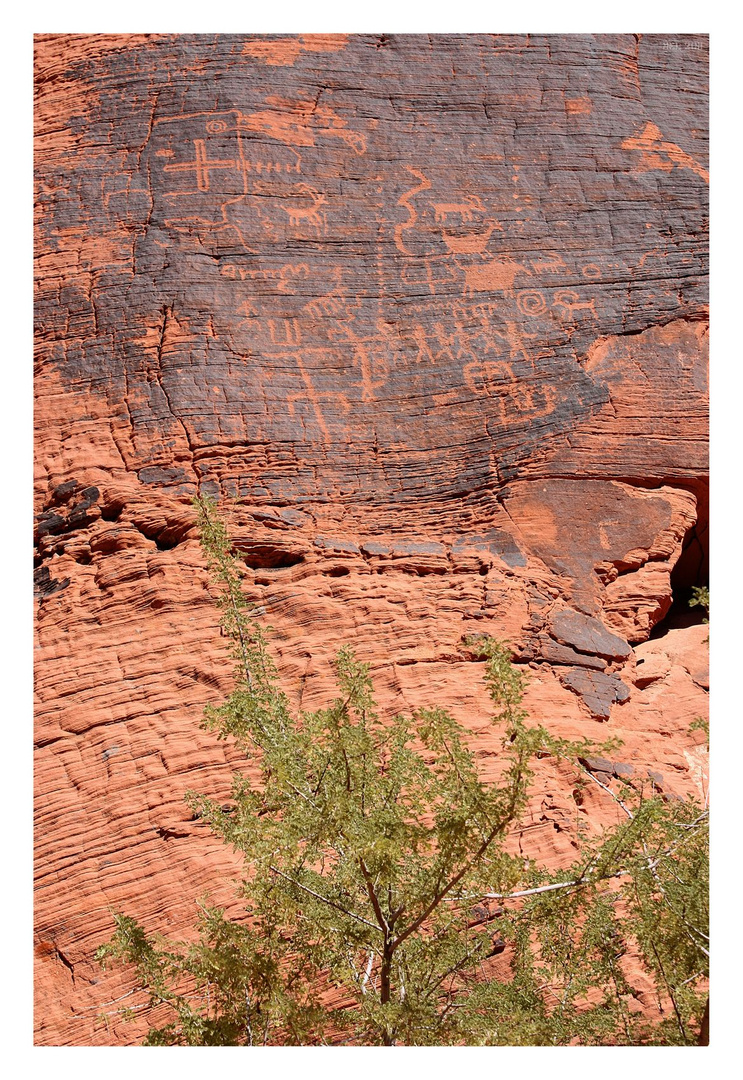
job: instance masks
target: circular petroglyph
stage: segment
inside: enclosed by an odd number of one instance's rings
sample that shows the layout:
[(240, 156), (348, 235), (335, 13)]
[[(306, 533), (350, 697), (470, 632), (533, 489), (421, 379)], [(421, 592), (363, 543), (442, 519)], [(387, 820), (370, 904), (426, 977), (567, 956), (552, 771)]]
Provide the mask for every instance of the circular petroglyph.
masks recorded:
[(546, 301), (544, 296), (539, 290), (525, 290), (518, 293), (517, 298), (517, 304), (520, 310), (524, 315), (531, 316), (537, 316), (545, 312), (547, 307)]

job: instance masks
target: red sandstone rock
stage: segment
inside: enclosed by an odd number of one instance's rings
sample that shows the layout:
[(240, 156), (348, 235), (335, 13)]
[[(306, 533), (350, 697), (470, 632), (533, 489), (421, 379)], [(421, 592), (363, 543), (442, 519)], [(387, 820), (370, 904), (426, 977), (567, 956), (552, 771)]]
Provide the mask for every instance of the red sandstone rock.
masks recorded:
[[(291, 697), (303, 709), (321, 705), (334, 692), (330, 657), (347, 641), (372, 665), (382, 711), (446, 704), (468, 729), (485, 779), (497, 776), (498, 752), (479, 665), (462, 640), (476, 631), (510, 640), (518, 661), (532, 664), (526, 707), (560, 736), (620, 736), (620, 764), (675, 795), (706, 794), (706, 749), (690, 721), (707, 711), (706, 626), (680, 626), (647, 640), (671, 607), (672, 589), (699, 581), (706, 555), (707, 413), (706, 382), (706, 49), (666, 49), (663, 37), (311, 36), (284, 38), (48, 35), (36, 40), (36, 347), (36, 1042), (44, 1044), (135, 1043), (142, 1029), (96, 1017), (131, 985), (127, 974), (100, 972), (91, 955), (111, 931), (110, 906), (135, 914), (152, 930), (186, 934), (202, 892), (229, 906), (240, 864), (184, 806), (188, 787), (227, 801), (236, 753), (198, 728), (203, 706), (228, 694), (231, 674), (189, 505), (196, 491), (219, 496), (246, 567), (246, 592), (275, 629), (274, 652)], [(530, 806), (512, 848), (556, 866), (569, 863), (579, 818), (598, 830), (618, 809), (596, 784), (575, 800), (570, 767), (549, 757), (539, 761)]]

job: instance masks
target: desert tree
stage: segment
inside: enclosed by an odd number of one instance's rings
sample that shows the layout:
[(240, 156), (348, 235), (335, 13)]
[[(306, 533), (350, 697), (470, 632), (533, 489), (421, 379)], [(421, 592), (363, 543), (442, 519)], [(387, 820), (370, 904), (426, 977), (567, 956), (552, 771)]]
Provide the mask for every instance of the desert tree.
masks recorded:
[[(558, 739), (543, 727), (530, 725), (522, 703), (525, 677), (512, 664), (508, 646), (489, 638), (468, 639), (465, 646), (480, 659), (500, 745), (498, 781), (484, 784), (462, 726), (439, 704), (382, 720), (377, 710), (368, 666), (346, 645), (336, 655), (337, 697), (325, 708), (294, 713), (280, 683), (263, 628), (254, 617), (241, 587), (241, 564), (212, 500), (197, 500), (200, 536), (235, 665), (234, 690), (222, 705), (206, 709), (204, 724), (221, 739), (232, 739), (245, 755), (246, 769), (234, 777), (232, 806), (190, 792), (191, 809), (244, 857), (243, 918), (230, 920), (221, 909), (202, 903), (195, 941), (175, 943), (146, 933), (135, 919), (115, 912), (115, 935), (97, 954), (102, 964), (118, 958), (132, 964), (155, 1018), (146, 1040), (151, 1044), (224, 1045), (349, 1043), (359, 1045), (524, 1044), (694, 1042), (701, 1023), (707, 974), (706, 867), (706, 809), (630, 789), (618, 799), (627, 821), (582, 845), (578, 860), (567, 874), (556, 875), (507, 853), (507, 838), (526, 808), (535, 755), (554, 754), (576, 764), (588, 747)], [(629, 955), (651, 976), (659, 999), (655, 1023), (638, 1007), (626, 960)], [(508, 943), (507, 963), (493, 962)]]

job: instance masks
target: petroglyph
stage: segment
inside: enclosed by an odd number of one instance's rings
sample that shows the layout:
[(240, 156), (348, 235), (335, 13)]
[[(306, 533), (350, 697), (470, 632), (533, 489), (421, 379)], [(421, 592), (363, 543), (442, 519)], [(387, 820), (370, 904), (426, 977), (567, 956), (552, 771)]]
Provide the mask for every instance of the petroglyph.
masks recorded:
[(585, 301), (581, 301), (578, 293), (570, 289), (562, 289), (556, 291), (554, 294), (552, 307), (561, 309), (563, 318), (572, 318), (576, 311), (588, 310), (595, 315), (595, 298)]
[(613, 526), (617, 526), (621, 525), (621, 521), (618, 519), (613, 519), (611, 520), (604, 520), (599, 522), (599, 538), (602, 549), (608, 551), (612, 549), (614, 546), (611, 541), (607, 529)]
[(508, 344), (509, 348), (509, 355), (511, 359), (521, 359), (533, 366), (534, 360), (525, 343), (525, 339), (536, 338), (537, 334), (529, 334), (514, 322), (507, 321), (505, 327), (505, 331), (498, 332), (498, 336)]
[(195, 153), (195, 162), (171, 163), (164, 165), (164, 172), (195, 172), (198, 191), (207, 192), (210, 188), (210, 174), (211, 170), (228, 168), (234, 170), (237, 166), (236, 158), (217, 160), (210, 160), (207, 153), (205, 140), (196, 138), (193, 142)]
[(279, 291), (286, 294), (290, 294), (295, 292), (295, 283), (307, 281), (310, 279), (310, 266), (306, 263), (299, 264), (285, 264), (278, 273), (277, 287)]
[(484, 360), (476, 359), (464, 365), (462, 373), (465, 384), (473, 393), (479, 396), (492, 397), (495, 387), (513, 378), (513, 370), (509, 364), (502, 360)]
[(544, 313), (547, 309), (547, 303), (544, 294), (538, 290), (523, 290), (517, 294), (517, 304), (520, 311), (525, 315), (531, 317), (538, 316)]
[(589, 263), (582, 267), (581, 273), (584, 278), (588, 280), (598, 280), (601, 276), (601, 269), (596, 263)]
[(394, 231), (395, 241), (398, 250), (405, 255), (413, 254), (402, 242), (402, 233), (413, 228), (418, 218), (417, 212), (410, 201), (414, 196), (431, 188), (431, 183), (423, 173), (411, 166), (405, 165), (406, 170), (419, 179), (420, 183), (412, 188), (397, 200), (398, 205), (404, 206), (408, 213), (408, 218), (407, 222), (397, 224)]
[(622, 149), (639, 152), (640, 160), (636, 167), (637, 171), (649, 171), (656, 170), (669, 171), (676, 167), (690, 170), (709, 184), (709, 172), (699, 163), (676, 144), (666, 141), (657, 125), (649, 121), (639, 133), (624, 140), (621, 145)]
[[(537, 618), (555, 604), (593, 612), (646, 637), (670, 595), (671, 550), (693, 526), (696, 544), (704, 539), (706, 401), (707, 187), (694, 165), (706, 165), (706, 64), (682, 42), (669, 57), (654, 35), (390, 35), (234, 35), (38, 35), (35, 48), (37, 506), (56, 529), (69, 519), (65, 491), (99, 487), (101, 520), (40, 539), (41, 570), (71, 583), (41, 605), (37, 755), (49, 826), (38, 830), (38, 941), (53, 937), (80, 972), (74, 987), (55, 954), (40, 956), (35, 1038), (52, 1045), (142, 1041), (146, 1024), (97, 1023), (101, 1003), (121, 996), (118, 974), (87, 980), (85, 959), (108, 934), (106, 901), (172, 916), (175, 937), (190, 923), (194, 897), (216, 888), (215, 904), (229, 906), (234, 858), (182, 815), (182, 791), (193, 784), (222, 802), (236, 755), (198, 731), (198, 718), (224, 664), (195, 559), (191, 497), (198, 490), (218, 496), (238, 534), (272, 553), (245, 583), (248, 598), (270, 608), (283, 658), (313, 652), (311, 678), (288, 663), (288, 677), (309, 710), (319, 705), (332, 671), (324, 661), (339, 634), (380, 663), (393, 646), (422, 662), (398, 668), (384, 684), (384, 709), (416, 708), (432, 679), (466, 716), (474, 696), (457, 694), (469, 672), (449, 655), (473, 619), (539, 659)], [(481, 536), (480, 553), (421, 579), (354, 555), (343, 578), (311, 542), (315, 534), (392, 547), (402, 536), (440, 542)], [(591, 726), (582, 706), (550, 676), (533, 693), (558, 734), (573, 738)], [(642, 714), (651, 685), (611, 717), (644, 771), (670, 740), (644, 740)], [(657, 722), (687, 746), (688, 680)], [(651, 549), (663, 558), (606, 582), (593, 565)], [(537, 852), (557, 867), (570, 837), (549, 829)], [(282, 557), (308, 546), (318, 554), (292, 567)], [(642, 92), (625, 74), (638, 53)], [(683, 798), (692, 789), (680, 773), (673, 780)], [(114, 740), (122, 752), (98, 769)], [(194, 649), (207, 658), (193, 677)], [(554, 780), (548, 758), (538, 780)]]
[(588, 115), (592, 112), (593, 104), (590, 98), (586, 97), (565, 98), (565, 109), (568, 116), (577, 116)]
[(643, 254), (637, 264), (638, 269), (644, 267), (647, 261), (652, 258), (663, 260), (667, 257), (667, 253), (657, 248)]
[(416, 363), (426, 362), (432, 364), (436, 364), (437, 359), (433, 354), (428, 343), (426, 332), (422, 325), (417, 324), (412, 329), (412, 336), (417, 346), (418, 351), (415, 357)]
[(509, 259), (489, 262), (481, 266), (474, 266), (465, 268), (465, 295), (471, 295), (476, 292), (502, 292), (508, 296), (512, 296), (515, 278), (520, 273), (531, 275), (531, 271), (521, 264)]
[(531, 260), (531, 265), (535, 274), (558, 274), (568, 272), (568, 267), (561, 255), (556, 255), (547, 259), (537, 259)]
[(294, 66), (298, 57), (303, 53), (315, 53), (336, 52), (345, 48), (348, 41), (348, 34), (309, 34), (307, 35), (267, 38), (257, 38), (246, 43), (242, 50), (243, 54), (258, 59), (271, 66)]
[(300, 346), (302, 339), (300, 325), (297, 320), (283, 319), (278, 320), (268, 319), (268, 326), (272, 344), (278, 346)]
[(359, 156), (366, 152), (366, 136), (362, 133), (349, 128), (348, 123), (329, 106), (319, 105), (315, 99), (293, 99), (271, 96), (265, 100), (269, 108), (241, 116), (243, 130), (262, 133), (291, 146), (313, 147), (317, 145), (317, 138), (330, 138), (342, 140)]
[[(321, 398), (317, 391), (301, 355), (293, 352), (279, 352), (274, 354), (276, 359), (288, 361), (295, 365), (303, 384), (303, 390), (287, 393), (286, 397), (287, 409), (290, 416), (294, 417), (297, 413), (297, 404), (310, 405), (312, 414), (322, 435), (322, 441), (329, 444), (331, 437), (322, 409)], [(314, 354), (319, 350), (313, 350)]]
[(476, 196), (467, 196), (463, 201), (448, 203), (431, 203), (434, 210), (434, 218), (436, 222), (446, 222), (447, 218), (453, 216), (459, 216), (462, 221), (472, 222), (474, 213), (485, 213), (485, 209), (480, 199)]
[[(381, 389), (385, 384), (387, 376), (387, 363), (375, 364), (365, 344), (358, 341), (355, 351), (355, 356), (359, 366), (361, 376), (362, 402), (372, 402), (376, 400), (376, 390)], [(374, 368), (380, 366), (382, 371), (381, 377), (374, 379)]]
[[(321, 209), (327, 202), (326, 196), (305, 184), (300, 184), (296, 190), (296, 197), (303, 199), (304, 203), (283, 205), (282, 209), (286, 212), (289, 218), (289, 224), (293, 227), (299, 227), (305, 224), (310, 225), (320, 233), (326, 229), (325, 213)], [(309, 206), (305, 201), (309, 199)]]
[[(205, 113), (183, 114), (153, 122), (151, 142), (154, 148), (152, 186), (154, 191), (161, 192), (166, 200), (198, 195), (215, 189), (214, 173), (221, 177), (215, 188), (234, 196), (237, 185), (243, 193), (247, 191), (245, 184), (246, 163), (239, 129), (240, 115), (237, 111), (222, 113)], [(159, 180), (159, 172), (168, 174), (167, 179), (175, 181), (182, 177), (185, 183), (176, 185)]]
[(442, 230), (442, 237), (449, 250), (454, 254), (469, 254), (482, 253), (486, 248), (494, 230), (503, 231), (503, 227), (498, 221), (491, 221), (484, 231), (454, 235)]

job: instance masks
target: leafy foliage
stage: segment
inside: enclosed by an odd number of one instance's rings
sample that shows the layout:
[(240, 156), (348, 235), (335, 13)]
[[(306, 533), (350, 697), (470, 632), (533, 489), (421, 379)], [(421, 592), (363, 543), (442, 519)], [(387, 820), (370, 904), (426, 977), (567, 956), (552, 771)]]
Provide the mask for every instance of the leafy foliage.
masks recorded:
[(709, 586), (692, 587), (692, 594), (689, 603), (689, 607), (699, 606), (703, 607), (706, 613), (704, 621), (708, 623), (710, 601)]
[[(625, 825), (586, 845), (573, 870), (559, 879), (506, 853), (505, 840), (526, 805), (533, 757), (538, 751), (574, 760), (587, 750), (526, 723), (523, 676), (511, 666), (508, 647), (488, 639), (467, 643), (482, 659), (496, 727), (501, 731), (500, 782), (483, 784), (460, 725), (440, 706), (379, 721), (368, 667), (344, 646), (336, 658), (338, 697), (326, 708), (294, 716), (279, 683), (263, 631), (252, 618), (240, 587), (240, 567), (212, 502), (198, 503), (200, 532), (236, 664), (234, 691), (222, 706), (206, 710), (205, 724), (221, 738), (232, 737), (246, 756), (247, 772), (234, 778), (234, 813), (198, 793), (188, 795), (192, 808), (245, 857), (244, 921), (230, 921), (220, 909), (202, 906), (196, 942), (175, 944), (147, 936), (135, 920), (117, 913), (115, 936), (97, 953), (102, 962), (120, 958), (133, 965), (150, 1005), (168, 1007), (168, 1022), (149, 1031), (149, 1044), (221, 1045), (350, 1043), (367, 1045), (514, 1044), (694, 1041), (704, 1003), (698, 988), (706, 977), (706, 812), (690, 805), (639, 798)], [(626, 1004), (632, 994), (622, 957), (634, 947), (674, 1014), (654, 1029)], [(493, 921), (510, 945), (510, 966), (497, 965)]]

